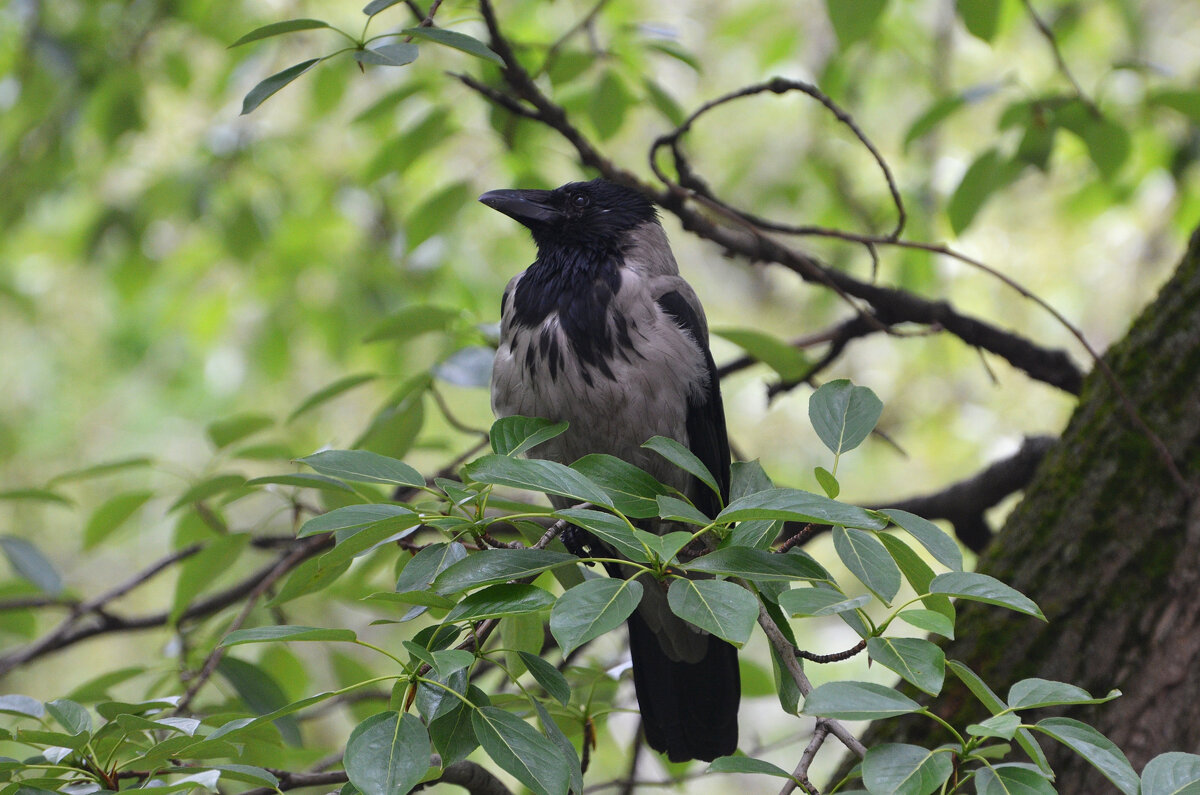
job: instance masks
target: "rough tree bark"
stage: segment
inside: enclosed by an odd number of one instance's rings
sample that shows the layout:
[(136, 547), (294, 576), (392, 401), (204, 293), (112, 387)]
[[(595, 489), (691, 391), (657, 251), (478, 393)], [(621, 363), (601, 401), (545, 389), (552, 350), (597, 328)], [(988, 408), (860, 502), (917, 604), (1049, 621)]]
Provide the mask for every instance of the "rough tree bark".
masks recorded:
[[(947, 658), (965, 661), (1003, 696), (1014, 681), (1032, 676), (1075, 683), (1098, 695), (1118, 687), (1125, 695), (1109, 704), (1065, 712), (1094, 725), (1124, 750), (1138, 771), (1153, 755), (1170, 750), (1200, 752), (1200, 500), (1182, 494), (1148, 440), (1136, 430), (1108, 383), (1095, 371), (1087, 378), (1077, 409), (1058, 443), (1047, 455), (1021, 501), (978, 564), (978, 570), (1000, 578), (1036, 600), (1050, 621), (1046, 624), (990, 606), (959, 602), (958, 639), (946, 645)], [(1176, 273), (1105, 358), (1145, 421), (1161, 436), (1194, 494), (1200, 492), (1200, 232), (1198, 228)], [(1050, 739), (1041, 741), (1058, 776), (1056, 787), (1063, 794), (1111, 792), (1116, 790), (1081, 758)], [(874, 724), (865, 739), (868, 746), (881, 742), (943, 743), (950, 738), (931, 720), (899, 720)], [(980, 706), (951, 676), (937, 706), (940, 713), (958, 727), (982, 716)], [(1025, 715), (1027, 720), (1048, 716), (1049, 709)]]

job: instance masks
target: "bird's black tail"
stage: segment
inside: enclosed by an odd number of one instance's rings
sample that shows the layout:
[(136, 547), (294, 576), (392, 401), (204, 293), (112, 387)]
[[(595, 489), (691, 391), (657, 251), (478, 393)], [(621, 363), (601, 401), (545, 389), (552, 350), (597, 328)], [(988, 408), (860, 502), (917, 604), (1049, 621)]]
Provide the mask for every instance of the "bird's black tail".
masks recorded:
[(698, 759), (708, 761), (735, 752), (738, 735), (737, 717), (740, 698), (740, 679), (736, 649), (731, 644), (712, 635), (707, 636), (708, 648), (703, 658), (694, 663), (675, 661), (668, 656), (642, 617), (635, 611), (628, 620), (633, 676), (647, 743), (655, 750), (666, 753), (671, 761), (676, 762)]

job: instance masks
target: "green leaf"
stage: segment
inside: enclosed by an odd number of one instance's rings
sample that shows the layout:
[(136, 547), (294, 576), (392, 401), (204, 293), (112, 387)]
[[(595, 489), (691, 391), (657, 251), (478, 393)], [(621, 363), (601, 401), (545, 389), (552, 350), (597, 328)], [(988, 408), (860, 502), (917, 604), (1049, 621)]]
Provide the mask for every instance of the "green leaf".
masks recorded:
[(911, 535), (928, 550), (933, 557), (948, 568), (960, 572), (963, 567), (961, 551), (955, 541), (939, 527), (931, 522), (914, 514), (898, 509), (883, 509), (879, 511)]
[(441, 45), (456, 49), (503, 66), (503, 59), (497, 54), (477, 39), (462, 33), (441, 28), (427, 27), (414, 27), (402, 30), (401, 33), (415, 38), (429, 40)]
[(978, 724), (969, 724), (966, 730), (970, 736), (993, 737), (1007, 740), (1011, 740), (1020, 726), (1022, 719), (1015, 713), (1010, 712), (994, 716)]
[(386, 9), (404, 1), (402, 0), (373, 0), (365, 6), (363, 10), (364, 14), (370, 17), (375, 15)]
[(417, 470), (402, 461), (365, 450), (327, 450), (298, 459), (321, 474), (355, 482), (365, 482), (414, 487), (425, 487), (425, 479)]
[(373, 373), (363, 373), (344, 377), (310, 394), (297, 406), (287, 418), (286, 423), (290, 423), (301, 416), (346, 392), (360, 385), (376, 380), (379, 376)]
[(370, 65), (389, 66), (401, 66), (409, 64), (416, 60), (419, 54), (419, 48), (412, 43), (398, 42), (375, 47), (354, 51), (353, 56), (357, 62)]
[(82, 705), (67, 699), (59, 699), (45, 703), (45, 710), (51, 717), (71, 735), (78, 735), (82, 733), (90, 733), (92, 729), (92, 723), (90, 715)]
[(585, 581), (567, 590), (558, 600), (550, 614), (549, 628), (564, 654), (568, 654), (576, 648), (593, 639), (620, 626), (638, 606), (642, 596), (642, 584), (634, 580), (626, 580), (607, 578), (598, 578)]
[(515, 456), (526, 452), (540, 444), (564, 433), (568, 427), (568, 422), (552, 422), (546, 419), (514, 415), (498, 419), (491, 427), (489, 436), (493, 452), (502, 455)]
[(1069, 747), (1095, 767), (1125, 795), (1138, 795), (1141, 786), (1138, 777), (1122, 751), (1102, 734), (1091, 726), (1070, 718), (1056, 717), (1045, 719), (1037, 723), (1035, 728)]
[(599, 138), (603, 141), (610, 139), (621, 129), (629, 109), (636, 100), (615, 69), (608, 68), (603, 70), (589, 96), (590, 101), (587, 106), (588, 115)]
[(555, 597), (545, 590), (531, 584), (517, 583), (499, 583), (483, 589), (466, 597), (453, 608), (444, 619), (447, 623), (465, 620), (473, 621), (527, 613), (535, 613), (546, 609), (555, 603)]
[(345, 748), (344, 766), (350, 782), (364, 795), (392, 795), (409, 792), (424, 776), (430, 764), (431, 749), (429, 735), (421, 721), (414, 715), (395, 712), (383, 712), (365, 720), (352, 731)]
[(292, 32), (315, 29), (330, 28), (329, 24), (315, 19), (292, 19), (266, 25), (255, 29), (240, 38), (227, 48), (231, 49), (255, 41)]
[(43, 592), (49, 594), (57, 594), (62, 592), (63, 584), (59, 574), (54, 566), (32, 542), (20, 537), (9, 535), (0, 535), (0, 547), (14, 573), (34, 585)]
[[(948, 660), (946, 666), (954, 674), (991, 713), (996, 714), (1004, 711), (1008, 707), (973, 670), (960, 661)], [(1050, 777), (1054, 775), (1042, 750), (1028, 729), (1019, 729), (1016, 734), (1017, 742), (1031, 759), (1035, 762), (1040, 770)]]
[(849, 380), (840, 379), (823, 384), (811, 395), (808, 409), (809, 417), (815, 431), (824, 444), (836, 455), (840, 455), (859, 446), (874, 428), (882, 412), (882, 403), (869, 388), (853, 385)]
[(268, 415), (260, 414), (240, 414), (216, 421), (208, 425), (206, 432), (214, 447), (219, 450), (269, 427), (274, 424), (274, 419)]
[(656, 499), (657, 507), (657, 516), (667, 521), (682, 522), (702, 527), (706, 526), (712, 521), (689, 502), (671, 496), (659, 495)]
[(182, 563), (176, 583), (169, 619), (171, 626), (176, 625), (196, 596), (212, 587), (221, 574), (228, 572), (247, 547), (250, 540), (249, 534), (239, 533), (219, 537), (213, 540), (205, 547)]
[[(463, 703), (457, 699), (453, 699), (456, 703), (452, 709), (429, 721), (429, 731), (434, 747), (441, 756), (443, 767), (465, 758), (477, 748), (478, 744), (471, 721), (471, 716), (474, 711), (473, 707)], [(472, 685), (467, 694), (473, 703), (486, 703), (486, 696)]]
[(23, 488), (0, 491), (0, 501), (27, 501), (46, 502), (69, 507), (73, 506), (74, 502), (68, 498), (58, 493), (48, 489), (30, 488)]
[[(897, 537), (886, 533), (882, 533), (877, 536), (891, 555), (914, 590), (919, 594), (926, 594), (935, 575), (931, 567), (913, 550)], [(922, 602), (927, 608), (944, 616), (952, 623), (956, 617), (956, 611), (948, 596), (942, 595), (922, 596)]]
[(1009, 183), (1016, 175), (1019, 170), (1019, 166), (1005, 158), (995, 149), (990, 149), (979, 156), (967, 169), (947, 204), (947, 214), (952, 229), (955, 235), (961, 235), (970, 225), (977, 214), (992, 194)]
[(219, 645), (229, 647), (243, 644), (282, 641), (286, 642), (299, 641), (331, 641), (354, 642), (357, 638), (353, 630), (334, 628), (322, 628), (293, 625), (274, 625), (237, 630), (226, 635)]
[(566, 466), (550, 461), (511, 458), (503, 455), (490, 454), (483, 456), (465, 466), (462, 472), (473, 481), (547, 493), (567, 497), (578, 501), (611, 507), (612, 502), (605, 492), (582, 475)]
[(435, 365), (432, 369), (433, 374), (442, 381), (457, 386), (471, 388), (480, 388), (489, 386), (496, 351), (490, 347), (480, 346), (469, 346), (455, 351), (449, 357)]
[(348, 535), (347, 531), (363, 528), (384, 520), (402, 516), (413, 516), (412, 510), (399, 505), (383, 504), (362, 504), (345, 506), (314, 517), (306, 522), (297, 535), (302, 538), (324, 533), (335, 532), (343, 536)]
[(471, 720), (480, 744), (497, 765), (539, 795), (567, 795), (571, 777), (570, 768), (559, 747), (522, 720), (500, 708), (487, 706), (474, 711)]
[(867, 650), (872, 659), (899, 674), (902, 678), (921, 690), (935, 696), (940, 693), (945, 675), (945, 656), (940, 648), (927, 640), (915, 638), (871, 637), (867, 642)]
[(776, 372), (784, 382), (794, 382), (802, 378), (809, 370), (810, 363), (802, 351), (785, 341), (760, 331), (749, 329), (721, 328), (712, 330), (712, 334), (726, 339), (744, 350), (752, 358), (766, 365)]
[(638, 529), (634, 529), (634, 534), (643, 545), (651, 551), (653, 559), (662, 563), (670, 563), (675, 560), (676, 555), (691, 541), (691, 534), (684, 531), (677, 531), (665, 534), (661, 536)]
[(1075, 704), (1098, 704), (1113, 700), (1121, 695), (1120, 690), (1112, 690), (1106, 697), (1094, 698), (1085, 690), (1072, 684), (1037, 678), (1030, 678), (1019, 681), (1011, 686), (1008, 693), (1008, 706), (1013, 709), (1026, 709), (1042, 707)]
[[(651, 518), (659, 515), (658, 497), (671, 495), (673, 491), (639, 468), (621, 459), (606, 454), (590, 454), (571, 464), (571, 469), (575, 470), (605, 491), (618, 511), (631, 518)], [(565, 429), (567, 423), (560, 423)]]
[(886, 5), (885, 0), (825, 0), (826, 11), (839, 43), (840, 48), (844, 50), (854, 43), (867, 37), (873, 30)]
[(1082, 137), (1091, 158), (1105, 180), (1113, 179), (1127, 160), (1132, 150), (1132, 143), (1130, 134), (1124, 126), (1108, 118), (1096, 119), (1092, 118), (1084, 125)]
[(556, 567), (575, 563), (579, 560), (574, 555), (547, 550), (523, 549), (489, 549), (472, 554), (446, 568), (432, 583), (433, 590), (442, 594), (453, 593), (475, 587), (528, 577)]
[(146, 467), (153, 465), (154, 461), (151, 457), (138, 456), (86, 466), (82, 468), (71, 470), (56, 476), (49, 481), (49, 486), (53, 486), (63, 483), (91, 479), (104, 476), (128, 469)]
[(93, 512), (85, 528), (83, 546), (85, 550), (93, 548), (107, 538), (123, 524), (140, 508), (154, 496), (154, 492), (148, 491), (120, 493), (108, 499)]
[(1046, 621), (1045, 616), (1034, 602), (1019, 592), (990, 576), (976, 572), (950, 572), (936, 576), (930, 584), (930, 592), (948, 595), (1005, 607)]
[(415, 513), (410, 512), (370, 524), (358, 529), (339, 531), (334, 549), (319, 557), (318, 567), (323, 568), (339, 567), (347, 561), (373, 550), (377, 546), (404, 538), (417, 530), (421, 525), (421, 517)]
[(976, 37), (986, 42), (991, 42), (998, 32), (1004, 0), (957, 0), (956, 7), (959, 15), (968, 31)]
[(746, 589), (727, 581), (707, 579), (703, 580), (691, 580), (684, 578), (677, 578), (672, 581), (668, 590), (668, 603), (673, 613), (681, 618), (740, 648), (747, 642), (757, 621), (759, 610), (758, 600)]
[(1178, 752), (1168, 752), (1156, 756), (1147, 763), (1142, 772), (1142, 795), (1198, 795), (1200, 791), (1200, 755)]
[(566, 736), (540, 701), (534, 700), (533, 705), (538, 714), (541, 724), (546, 735), (558, 747), (561, 757), (566, 761), (569, 772), (569, 793), (584, 793), (584, 787), (582, 766), (577, 752), (573, 744)]
[[(290, 713), (302, 708), (303, 701), (290, 704), (282, 688), (271, 675), (260, 667), (226, 654), (218, 664), (217, 671), (227, 680), (250, 710), (261, 717), (258, 721), (250, 720), (238, 728), (245, 728), (270, 720), (279, 731), (286, 743), (298, 747), (301, 743), (299, 724)], [(224, 735), (214, 732), (206, 739), (213, 740)]]
[(954, 621), (937, 611), (922, 609), (913, 609), (904, 611), (898, 614), (898, 618), (913, 626), (923, 630), (941, 635), (949, 639), (954, 639)]
[(855, 576), (885, 604), (889, 604), (898, 592), (901, 584), (901, 572), (884, 546), (874, 534), (852, 528), (833, 527), (834, 548), (840, 559)]
[(815, 560), (801, 550), (794, 549), (783, 555), (745, 547), (726, 547), (694, 559), (682, 567), (688, 571), (739, 577), (763, 581), (826, 580), (830, 576)]
[(654, 436), (641, 446), (650, 449), (659, 454), (673, 464), (696, 477), (721, 498), (721, 492), (714, 477), (703, 463), (686, 447), (674, 439), (661, 436)]
[(195, 504), (244, 486), (245, 478), (240, 475), (230, 473), (217, 475), (194, 484), (169, 507), (168, 514), (184, 506)]
[(236, 764), (213, 765), (214, 770), (221, 771), (223, 779), (227, 779), (263, 785), (273, 788), (278, 788), (279, 782), (277, 777), (265, 769), (256, 766)]
[(1168, 107), (1186, 115), (1196, 124), (1200, 124), (1200, 90), (1165, 89), (1151, 92), (1147, 98), (1147, 102), (1153, 105)]
[(645, 78), (642, 82), (646, 97), (650, 104), (662, 113), (665, 118), (674, 126), (682, 125), (686, 119), (686, 114), (683, 109), (671, 94), (661, 85), (653, 79)]
[(27, 696), (15, 694), (0, 695), (0, 713), (37, 718), (41, 719), (46, 712), (42, 702)]
[(322, 60), (318, 58), (307, 60), (292, 66), (267, 78), (256, 85), (244, 98), (241, 115), (246, 115), (253, 111), (268, 98), (299, 77)]
[(571, 689), (566, 679), (556, 667), (538, 656), (524, 651), (517, 652), (529, 672), (533, 677), (545, 690), (563, 706), (567, 706), (571, 697)]
[(807, 696), (802, 713), (810, 716), (827, 717), (845, 720), (873, 720), (897, 716), (917, 711), (921, 708), (918, 703), (891, 688), (875, 683), (866, 682), (836, 681), (820, 685)]
[(774, 488), (774, 484), (763, 468), (758, 459), (752, 461), (740, 462), (732, 462), (731, 467), (731, 475), (730, 496), (731, 500), (736, 500), (749, 495), (769, 490)]
[(717, 517), (717, 522), (724, 523), (754, 519), (778, 519), (819, 524), (828, 524), (879, 530), (886, 526), (886, 520), (861, 508), (834, 501), (823, 496), (795, 489), (774, 488), (745, 496), (731, 502)]
[(746, 756), (725, 756), (715, 759), (708, 767), (705, 772), (714, 773), (732, 773), (768, 775), (791, 780), (793, 778), (791, 774), (778, 766), (766, 761)]
[(453, 564), (465, 559), (467, 555), (465, 547), (459, 542), (447, 543), (440, 542), (432, 544), (417, 552), (400, 573), (395, 588), (396, 593), (428, 590), (437, 576)]
[(908, 744), (884, 743), (869, 749), (862, 763), (863, 780), (871, 793), (879, 795), (928, 795), (941, 787), (953, 770), (953, 754), (946, 750), (938, 751)]
[(831, 499), (836, 499), (840, 492), (840, 485), (835, 476), (823, 467), (817, 466), (814, 470), (814, 475), (825, 494)]
[(1057, 795), (1057, 791), (1043, 775), (1036, 770), (1015, 765), (992, 765), (994, 766), (981, 768), (977, 771), (975, 783), (977, 795)]
[(807, 617), (831, 615), (855, 610), (864, 606), (871, 601), (871, 597), (865, 594), (849, 599), (842, 593), (829, 588), (806, 587), (788, 590), (780, 594), (778, 602), (781, 608), (791, 615)]
[(555, 517), (565, 519), (572, 524), (587, 530), (612, 547), (621, 555), (633, 561), (646, 562), (650, 560), (646, 549), (625, 521), (611, 514), (588, 509), (565, 509), (554, 513)]
[(373, 342), (381, 340), (391, 340), (401, 342), (431, 331), (445, 331), (451, 328), (462, 315), (462, 310), (456, 308), (424, 304), (418, 304), (402, 308), (378, 325), (364, 338), (364, 342)]
[(280, 485), (354, 494), (354, 490), (339, 480), (320, 475), (309, 473), (293, 473), (287, 474), (258, 477), (244, 482), (249, 487), (267, 485)]
[(941, 122), (966, 105), (966, 101), (962, 95), (956, 95), (939, 99), (932, 104), (919, 116), (910, 125), (904, 137), (903, 150), (906, 154), (911, 144), (930, 132)]

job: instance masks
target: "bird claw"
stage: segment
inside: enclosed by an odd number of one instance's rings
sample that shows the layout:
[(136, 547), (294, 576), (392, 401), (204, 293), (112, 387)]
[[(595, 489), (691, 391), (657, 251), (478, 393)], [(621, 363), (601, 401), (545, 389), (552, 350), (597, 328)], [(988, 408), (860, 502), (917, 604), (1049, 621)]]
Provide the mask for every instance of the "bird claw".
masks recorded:
[[(560, 534), (560, 539), (570, 553), (578, 557), (591, 557), (589, 534), (577, 527), (569, 526)], [(585, 561), (585, 565), (591, 566), (595, 565), (593, 561)]]

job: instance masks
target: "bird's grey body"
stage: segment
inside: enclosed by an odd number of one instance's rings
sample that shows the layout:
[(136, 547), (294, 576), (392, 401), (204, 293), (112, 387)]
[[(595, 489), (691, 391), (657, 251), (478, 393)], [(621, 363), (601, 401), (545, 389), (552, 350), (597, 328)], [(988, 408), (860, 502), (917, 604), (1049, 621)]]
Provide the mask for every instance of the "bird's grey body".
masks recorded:
[[(569, 422), (567, 432), (534, 448), (529, 455), (569, 465), (587, 454), (602, 453), (621, 458), (688, 496), (700, 510), (713, 517), (721, 506), (716, 495), (698, 480), (641, 445), (653, 436), (667, 436), (688, 447), (713, 473), (727, 499), (730, 458), (718, 381), (708, 345), (708, 327), (696, 294), (682, 277), (652, 206), (636, 192), (599, 180), (573, 183), (553, 191), (493, 191), (480, 200), (530, 227), (539, 250), (536, 262), (509, 282), (502, 299), (501, 336), (492, 376), (492, 406), (497, 417), (520, 415)], [(643, 598), (628, 622), (635, 684), (647, 743), (676, 761), (696, 758), (709, 760), (736, 750), (740, 685), (735, 648), (675, 616), (668, 605), (666, 584), (642, 574)], [(661, 534), (677, 527), (650, 519), (645, 528)], [(632, 576), (632, 567), (608, 565), (611, 576)], [(570, 503), (551, 496), (560, 508)]]

